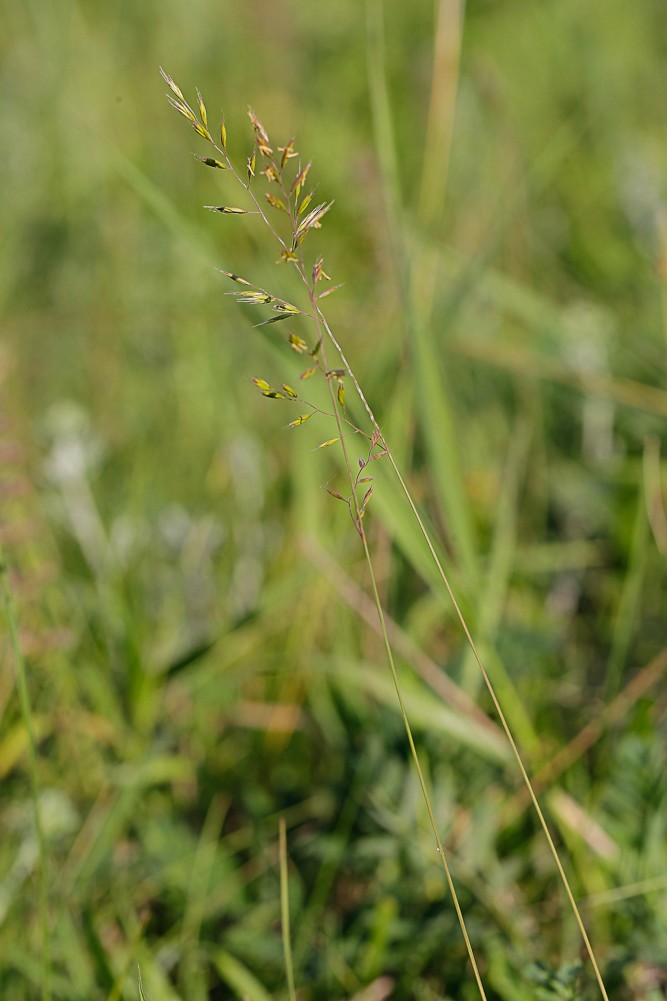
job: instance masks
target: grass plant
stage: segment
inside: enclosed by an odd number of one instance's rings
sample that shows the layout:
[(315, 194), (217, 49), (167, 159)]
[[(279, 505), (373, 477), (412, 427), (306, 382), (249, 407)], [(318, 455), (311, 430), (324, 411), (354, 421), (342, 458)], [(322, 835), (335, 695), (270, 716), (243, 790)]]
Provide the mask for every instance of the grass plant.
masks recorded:
[[(242, 179), (227, 152), (227, 132), (224, 116), (219, 126), (219, 142), (211, 136), (205, 104), (198, 89), (196, 112), (173, 79), (160, 70), (170, 90), (168, 100), (217, 154), (198, 158), (208, 167), (229, 172), (252, 204), (251, 209), (227, 205), (204, 206), (225, 216), (257, 214), (280, 246), (279, 262), (294, 266), (307, 292), (310, 313), (232, 272), (223, 272), (230, 280), (242, 286), (242, 291), (231, 293), (241, 305), (269, 306), (273, 314), (254, 325), (258, 327), (303, 317), (313, 320), (316, 336), (310, 344), (292, 330), (285, 341), (296, 353), (307, 356), (308, 364), (299, 377), (303, 383), (317, 373), (327, 380), (331, 410), (328, 414), (285, 383), (277, 389), (261, 376), (252, 380), (264, 397), (310, 408), (286, 424), (288, 430), (300, 427), (317, 414), (334, 420), (337, 434), (315, 446), (319, 449), (340, 445), (349, 493), (345, 496), (332, 488), (326, 492), (345, 504), (362, 544), (382, 638), (412, 758), (446, 880), (480, 996), (485, 1000), (486, 995), (479, 969), (418, 754), (397, 670), (366, 531), (363, 520), (374, 488), (374, 476), (367, 475), (375, 462), (386, 458), (396, 476), (443, 583), (490, 696), (544, 834), (578, 926), (601, 993), (605, 1001), (609, 999), (600, 969), (569, 881), (515, 739), (433, 543), (390, 448), (341, 345), (326, 319), (320, 302), (338, 287), (330, 286), (318, 291), (320, 280), (330, 281), (321, 256), (310, 267), (306, 266), (302, 245), (312, 229), (319, 229), (333, 203), (322, 202), (311, 209), (315, 188), (306, 189), (312, 162), (302, 164), (292, 138), (275, 151), (265, 127), (252, 109), (248, 112), (256, 143), (246, 163), (246, 179)], [(366, 433), (348, 417), (344, 379), (351, 383), (371, 425)], [(350, 452), (351, 439), (358, 435), (366, 441), (362, 450), (368, 453), (358, 457), (354, 472)], [(287, 217), (286, 236), (281, 235), (264, 204)], [(260, 173), (268, 185), (263, 201), (256, 195), (253, 180)], [(339, 367), (330, 367), (327, 357), (327, 342), (335, 350)], [(291, 959), (288, 968), (291, 996), (294, 992)], [(298, 159), (298, 166), (289, 174), (289, 160)], [(450, 426), (442, 414), (438, 428)]]

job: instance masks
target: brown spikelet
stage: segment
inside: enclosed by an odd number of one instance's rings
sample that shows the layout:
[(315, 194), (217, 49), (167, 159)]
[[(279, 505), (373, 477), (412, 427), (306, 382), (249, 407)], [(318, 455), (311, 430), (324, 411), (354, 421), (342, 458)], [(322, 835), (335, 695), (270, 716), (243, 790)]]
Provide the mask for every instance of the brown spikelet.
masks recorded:
[(328, 493), (333, 497), (349, 505), (349, 500), (342, 495), (337, 491), (326, 487)]
[[(342, 287), (342, 282), (325, 290), (318, 295), (318, 301), (332, 294)], [(327, 275), (323, 277), (328, 277)]]
[(265, 169), (261, 172), (266, 178), (270, 183), (275, 183), (279, 181), (280, 176), (276, 168), (273, 163), (268, 163)]
[(296, 198), (298, 198), (306, 179), (312, 163), (310, 161), (303, 169), (299, 171), (290, 188), (290, 193), (294, 193)]
[(285, 147), (279, 147), (279, 152), (281, 152), (281, 161), (280, 165), (282, 170), (285, 166), (288, 160), (289, 159), (298, 155), (294, 149), (294, 140), (292, 137)]
[(313, 267), (311, 275), (313, 285), (316, 285), (318, 281), (322, 278), (323, 274), (323, 259), (320, 255), (317, 259)]
[(256, 139), (257, 147), (263, 156), (270, 157), (273, 152), (268, 135), (263, 125), (253, 110), (249, 107), (248, 114), (254, 130)]
[(287, 208), (282, 200), (274, 196), (269, 193), (266, 193), (265, 196), (267, 202), (273, 207), (287, 213)]

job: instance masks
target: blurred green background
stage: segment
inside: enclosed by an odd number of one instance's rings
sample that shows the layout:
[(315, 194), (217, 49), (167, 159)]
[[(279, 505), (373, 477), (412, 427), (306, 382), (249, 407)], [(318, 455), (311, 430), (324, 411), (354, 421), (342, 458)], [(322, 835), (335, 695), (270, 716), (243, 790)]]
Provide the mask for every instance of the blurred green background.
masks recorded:
[[(664, 480), (666, 332), (667, 22), (659, 0), (570, 0), (415, 3), (173, 0), (4, 0), (0, 5), (1, 74), (0, 453), (1, 530), (29, 680), (45, 853), (40, 853), (30, 796), (28, 743), (4, 613), (0, 681), (0, 991), (4, 999), (136, 999), (138, 963), (148, 1001), (287, 997), (280, 929), (277, 818), (287, 818), (294, 973), (302, 999), (466, 999), (478, 996), (433, 846), (371, 608), (361, 547), (344, 509), (321, 488), (342, 489), (335, 449), (312, 450), (336, 432), (321, 420), (287, 433), (284, 405), (260, 397), (249, 378), (292, 381), (300, 368), (274, 327), (253, 330), (258, 315), (224, 297), (226, 268), (292, 299), (299, 289), (256, 220), (213, 216), (200, 206), (240, 200), (228, 177), (196, 162), (207, 148), (165, 102), (161, 64), (192, 100), (198, 85), (214, 121), (224, 107), (231, 155), (241, 167), (252, 146), (248, 104), (280, 145), (292, 135), (322, 198), (336, 205), (305, 247), (343, 288), (326, 301), (329, 316), (430, 526), (547, 811), (612, 996), (630, 1001), (663, 999), (667, 983), (665, 554), (667, 550)], [(489, 999), (597, 998), (571, 915), (458, 624), (394, 482), (378, 462), (378, 482), (367, 524), (411, 718)], [(453, 708), (443, 676), (488, 713)], [(46, 869), (48, 928), (40, 900), (40, 861)]]

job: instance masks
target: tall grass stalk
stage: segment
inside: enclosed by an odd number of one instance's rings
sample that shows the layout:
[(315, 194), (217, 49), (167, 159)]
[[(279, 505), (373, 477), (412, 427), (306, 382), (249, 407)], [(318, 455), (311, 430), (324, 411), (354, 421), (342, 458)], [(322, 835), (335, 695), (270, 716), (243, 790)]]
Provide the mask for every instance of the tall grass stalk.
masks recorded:
[(0, 586), (14, 663), (21, 714), (27, 740), (28, 769), (34, 824), (38, 850), (39, 892), (39, 914), (41, 945), (41, 1001), (51, 1001), (51, 948), (48, 891), (48, 854), (40, 808), (36, 742), (25, 661), (21, 646), (17, 616), (9, 576), (9, 569), (3, 545), (0, 541)]
[[(334, 419), (337, 435), (321, 444), (319, 448), (340, 444), (349, 493), (347, 498), (333, 489), (328, 492), (346, 505), (362, 544), (387, 659), (413, 761), (438, 852), (480, 996), (486, 998), (481, 976), (440, 834), (404, 702), (363, 520), (373, 491), (372, 476), (365, 475), (371, 463), (385, 457), (394, 472), (453, 607), (482, 678), (488, 690), (548, 844), (586, 948), (603, 998), (609, 1001), (600, 970), (570, 885), (510, 726), (429, 533), (371, 407), (339, 341), (320, 306), (321, 299), (335, 288), (319, 293), (319, 282), (327, 278), (321, 257), (309, 273), (303, 255), (303, 241), (312, 229), (318, 228), (332, 204), (323, 203), (308, 211), (313, 190), (300, 198), (311, 165), (299, 166), (290, 184), (289, 160), (297, 156), (292, 139), (275, 153), (264, 126), (251, 110), (249, 115), (255, 135), (255, 148), (247, 163), (245, 180), (228, 157), (226, 127), (222, 119), (219, 141), (214, 140), (209, 129), (205, 104), (197, 91), (197, 112), (188, 104), (177, 84), (162, 71), (171, 92), (169, 102), (188, 120), (196, 132), (215, 149), (217, 157), (199, 157), (207, 166), (229, 172), (250, 199), (250, 209), (233, 206), (206, 206), (224, 215), (257, 214), (281, 247), (280, 260), (294, 266), (306, 290), (311, 312), (307, 312), (231, 272), (222, 272), (243, 289), (231, 293), (242, 303), (270, 307), (274, 315), (256, 326), (292, 319), (301, 315), (314, 321), (317, 341), (312, 349), (298, 335), (290, 334), (287, 343), (299, 353), (309, 356), (313, 364), (301, 376), (302, 380), (318, 373), (326, 379), (332, 412), (323, 411), (284, 383), (276, 390), (263, 378), (252, 379), (264, 397), (301, 403), (310, 409), (287, 426), (296, 428), (318, 413)], [(346, 410), (344, 380), (350, 381), (370, 421), (370, 433), (353, 423)], [(252, 183), (262, 164), (262, 174), (278, 194), (264, 193), (269, 208), (285, 221), (289, 236), (283, 236), (254, 191)], [(359, 471), (353, 471), (346, 438), (357, 434), (369, 443), (368, 459), (359, 461)], [(333, 347), (342, 367), (332, 368), (327, 359), (327, 344)], [(385, 127), (391, 132), (389, 101), (382, 99)], [(383, 96), (380, 78), (375, 81), (379, 97)], [(465, 510), (459, 496), (454, 507)], [(377, 60), (377, 73), (381, 73), (382, 61)], [(398, 217), (398, 198), (393, 198)]]

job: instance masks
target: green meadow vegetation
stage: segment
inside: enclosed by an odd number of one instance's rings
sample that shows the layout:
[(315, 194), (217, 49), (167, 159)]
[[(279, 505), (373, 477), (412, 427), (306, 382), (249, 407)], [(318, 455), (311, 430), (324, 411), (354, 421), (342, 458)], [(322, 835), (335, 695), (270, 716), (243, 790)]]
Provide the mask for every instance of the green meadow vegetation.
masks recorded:
[(659, 1001), (667, 995), (667, 701), (665, 424), (667, 419), (667, 107), (664, 96), (667, 23), (659, 0), (543, 0), (329, 3), (88, 0), (0, 0), (2, 128), (0, 411), (0, 997), (9, 1001), (287, 1001), (568, 1001)]

